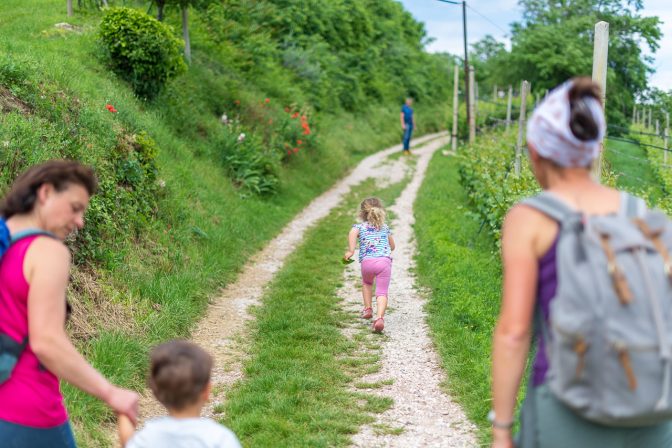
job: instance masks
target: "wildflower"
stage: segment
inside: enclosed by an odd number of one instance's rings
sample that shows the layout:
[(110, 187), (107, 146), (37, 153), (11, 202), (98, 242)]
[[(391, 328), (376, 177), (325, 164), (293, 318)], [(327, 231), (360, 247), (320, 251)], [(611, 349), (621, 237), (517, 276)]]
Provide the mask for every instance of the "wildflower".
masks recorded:
[(10, 146), (10, 142), (8, 141), (3, 141), (3, 146), (7, 148), (8, 147)]
[(300, 114), (298, 113), (300, 112), (294, 112), (296, 113), (292, 114), (291, 118), (294, 119), (298, 118)]
[(234, 104), (236, 105), (240, 105), (240, 100), (236, 100), (238, 99), (234, 100)]
[(165, 180), (161, 179), (158, 181), (158, 185), (160, 188), (164, 188), (166, 187), (166, 183)]
[(298, 139), (297, 142), (298, 145), (302, 145), (303, 143), (304, 142), (300, 139)]
[(294, 147), (292, 151), (295, 153), (296, 153), (300, 150), (299, 149), (298, 147)]
[(108, 111), (112, 113), (116, 113), (118, 112), (114, 107), (113, 105), (109, 104), (108, 103), (105, 107)]
[(290, 112), (290, 108), (289, 107), (285, 107), (284, 110), (287, 114), (288, 113)]
[(238, 142), (240, 143), (244, 141), (246, 137), (245, 133), (240, 133), (240, 134), (237, 139)]
[(224, 113), (221, 117), (221, 122), (224, 124), (228, 124), (229, 121), (227, 115), (225, 114)]
[(304, 129), (303, 135), (310, 135), (311, 133), (312, 132), (308, 129)]
[(273, 123), (273, 119), (269, 119), (268, 122), (269, 125), (272, 125)]
[(292, 154), (292, 151), (291, 150), (287, 150), (287, 154), (290, 155)]
[(301, 117), (301, 121), (303, 122), (307, 122), (307, 117), (306, 115), (302, 115)]
[(269, 98), (265, 98), (264, 102), (267, 104), (270, 103), (270, 99)]

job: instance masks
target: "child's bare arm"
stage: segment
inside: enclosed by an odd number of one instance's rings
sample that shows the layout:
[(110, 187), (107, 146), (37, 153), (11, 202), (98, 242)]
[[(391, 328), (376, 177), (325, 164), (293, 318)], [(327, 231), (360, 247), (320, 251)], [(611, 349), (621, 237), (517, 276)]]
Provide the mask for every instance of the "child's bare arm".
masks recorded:
[(344, 256), (345, 259), (350, 259), (354, 254), (355, 249), (358, 236), (360, 230), (354, 227), (350, 230), (348, 237), (348, 245), (349, 249), (346, 252)]
[(393, 236), (390, 234), (389, 233), (388, 238), (390, 247), (392, 251), (395, 250), (396, 245)]
[(121, 445), (122, 448), (124, 448), (133, 435), (135, 431), (135, 427), (131, 420), (125, 415), (119, 413), (118, 418), (118, 433)]

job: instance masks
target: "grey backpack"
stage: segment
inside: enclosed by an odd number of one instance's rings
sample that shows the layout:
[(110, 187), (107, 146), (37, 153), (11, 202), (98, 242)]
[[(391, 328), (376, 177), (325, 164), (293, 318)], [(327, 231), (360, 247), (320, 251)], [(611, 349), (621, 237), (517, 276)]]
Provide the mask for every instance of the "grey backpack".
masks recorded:
[(650, 425), (672, 419), (672, 258), (672, 223), (666, 215), (659, 211), (648, 210), (644, 201), (622, 192), (620, 213), (600, 216), (586, 216), (571, 208), (551, 193), (545, 192), (522, 202), (552, 218), (560, 224), (556, 258), (558, 285), (556, 295), (550, 305), (550, 319), (548, 324), (536, 313), (544, 336), (549, 364), (547, 382), (554, 395), (579, 415), (589, 420), (611, 426), (637, 426)]

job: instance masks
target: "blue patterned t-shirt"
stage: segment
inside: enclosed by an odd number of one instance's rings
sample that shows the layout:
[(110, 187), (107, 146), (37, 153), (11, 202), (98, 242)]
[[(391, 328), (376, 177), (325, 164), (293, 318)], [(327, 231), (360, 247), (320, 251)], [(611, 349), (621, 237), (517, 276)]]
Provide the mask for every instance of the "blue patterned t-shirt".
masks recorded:
[(362, 223), (354, 224), (353, 227), (359, 229), (359, 261), (361, 262), (365, 259), (369, 258), (386, 257), (391, 257), (391, 249), (389, 243), (389, 236), (391, 232), (388, 226), (385, 223), (380, 230), (366, 221)]

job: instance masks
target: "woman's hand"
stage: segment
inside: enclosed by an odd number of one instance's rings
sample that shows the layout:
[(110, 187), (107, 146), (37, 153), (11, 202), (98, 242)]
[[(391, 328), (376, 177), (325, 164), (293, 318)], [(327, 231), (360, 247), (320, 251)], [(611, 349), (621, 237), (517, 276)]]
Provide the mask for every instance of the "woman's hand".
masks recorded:
[(135, 426), (137, 422), (138, 411), (139, 395), (135, 392), (117, 387), (118, 386), (112, 386), (104, 401), (115, 411), (119, 414), (127, 416)]
[(492, 448), (515, 448), (513, 441), (510, 430), (503, 429), (493, 428), (493, 437)]
[(354, 254), (354, 251), (351, 251), (349, 250), (345, 252), (344, 257), (345, 260), (349, 260)]

